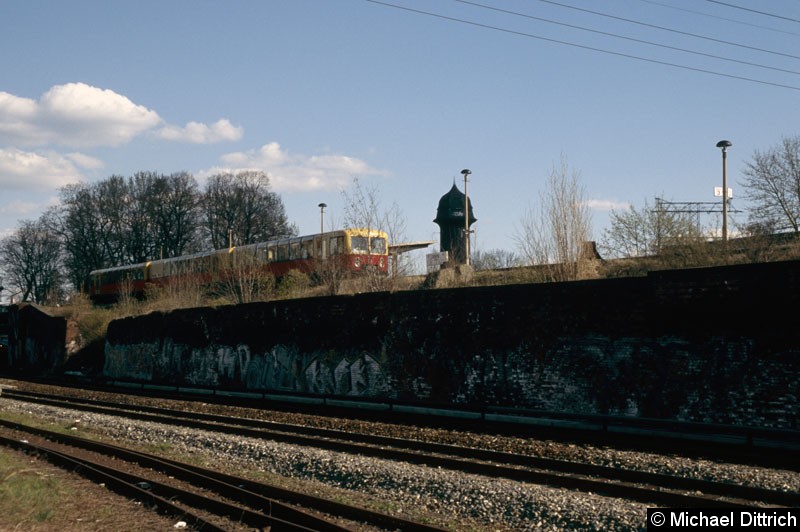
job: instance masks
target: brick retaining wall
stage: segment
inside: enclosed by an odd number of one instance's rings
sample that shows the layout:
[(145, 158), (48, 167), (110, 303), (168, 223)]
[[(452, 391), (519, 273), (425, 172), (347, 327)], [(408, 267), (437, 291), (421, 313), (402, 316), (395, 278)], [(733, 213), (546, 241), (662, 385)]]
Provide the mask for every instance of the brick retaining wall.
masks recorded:
[(800, 409), (800, 329), (795, 318), (800, 298), (800, 262), (791, 262), (656, 272), (647, 277), (560, 283), (379, 293), (182, 310), (114, 321), (109, 328), (105, 352), (105, 376), (175, 384), (208, 385), (445, 402), (524, 406), (543, 409), (797, 428)]

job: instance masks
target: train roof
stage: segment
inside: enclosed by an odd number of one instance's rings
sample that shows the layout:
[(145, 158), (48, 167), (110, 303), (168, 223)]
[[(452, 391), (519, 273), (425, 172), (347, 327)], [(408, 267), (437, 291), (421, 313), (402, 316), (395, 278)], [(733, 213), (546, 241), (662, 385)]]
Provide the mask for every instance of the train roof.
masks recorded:
[(150, 260), (146, 262), (125, 265), (117, 266), (106, 268), (98, 269), (90, 271), (89, 275), (93, 275), (101, 273), (111, 272), (116, 271), (122, 271), (132, 269), (143, 268), (150, 264)]
[(155, 259), (150, 261), (93, 270), (88, 275), (93, 275), (117, 271), (122, 271), (148, 267), (152, 264), (162, 264), (211, 256), (224, 252), (230, 253), (237, 249), (252, 249), (265, 245), (289, 243), (297, 241), (298, 242), (310, 239), (320, 236), (329, 236), (345, 232), (349, 232), (375, 234), (379, 234), (383, 236), (388, 236), (384, 230), (359, 227), (361, 228), (348, 228), (307, 235), (297, 236), (285, 236), (279, 237), (265, 241), (228, 248), (223, 248), (162, 259)]

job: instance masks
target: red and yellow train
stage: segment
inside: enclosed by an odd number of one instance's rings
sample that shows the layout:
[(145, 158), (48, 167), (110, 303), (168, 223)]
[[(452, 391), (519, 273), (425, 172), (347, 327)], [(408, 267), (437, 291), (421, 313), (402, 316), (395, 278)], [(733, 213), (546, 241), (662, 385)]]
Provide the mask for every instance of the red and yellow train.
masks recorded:
[(221, 280), (227, 272), (240, 267), (256, 268), (278, 278), (293, 270), (309, 273), (335, 270), (346, 273), (359, 273), (367, 270), (388, 273), (388, 237), (385, 232), (373, 229), (353, 228), (297, 237), (288, 237), (259, 243), (128, 265), (95, 270), (89, 273), (87, 292), (94, 302), (112, 302), (124, 293), (139, 296), (143, 295), (148, 284), (158, 286), (180, 281), (188, 278), (203, 285), (210, 285)]

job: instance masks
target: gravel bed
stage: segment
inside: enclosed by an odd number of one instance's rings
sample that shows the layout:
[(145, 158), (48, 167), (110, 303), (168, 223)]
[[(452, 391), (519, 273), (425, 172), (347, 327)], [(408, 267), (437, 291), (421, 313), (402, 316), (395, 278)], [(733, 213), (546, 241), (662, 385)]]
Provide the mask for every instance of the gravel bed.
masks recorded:
[[(338, 495), (351, 500), (364, 499), (364, 504), (379, 504), (381, 510), (415, 519), (425, 514), (438, 516), (433, 523), (455, 530), (560, 530), (568, 528), (615, 530), (644, 529), (646, 505), (599, 496), (505, 480), (497, 480), (443, 470), (247, 438), (235, 440), (214, 433), (59, 409), (0, 398), (0, 411), (25, 413), (62, 423), (80, 419), (80, 425), (119, 441), (168, 444), (178, 452), (195, 456), (219, 469), (227, 468), (252, 470), (342, 491)], [(540, 440), (474, 434), (423, 428), (400, 427), (395, 425), (224, 407), (188, 402), (170, 406), (233, 415), (268, 418), (275, 421), (323, 426), (351, 431), (406, 437), (605, 465), (796, 492), (800, 491), (800, 476), (797, 472), (721, 463), (711, 461)], [(127, 396), (125, 400), (154, 404), (160, 401)]]
[(627, 530), (644, 528), (646, 505), (599, 496), (505, 480), (498, 480), (444, 470), (351, 455), (250, 438), (240, 438), (235, 441), (223, 435), (148, 422), (125, 420), (114, 417), (51, 407), (0, 398), (0, 411), (27, 415), (65, 425), (76, 424), (118, 442), (136, 442), (150, 444), (167, 444), (176, 452), (193, 455), (221, 470), (243, 468), (331, 486), (343, 490), (348, 500), (358, 501), (363, 497), (384, 502), (384, 512), (416, 518), (426, 514), (439, 515), (438, 525), (457, 530), (562, 530), (566, 529)]

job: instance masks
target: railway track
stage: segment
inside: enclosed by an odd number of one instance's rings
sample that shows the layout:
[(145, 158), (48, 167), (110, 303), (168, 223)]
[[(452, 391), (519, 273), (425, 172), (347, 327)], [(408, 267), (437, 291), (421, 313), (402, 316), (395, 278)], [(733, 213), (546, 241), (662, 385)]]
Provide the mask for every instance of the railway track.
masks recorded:
[[(144, 502), (158, 511), (181, 519), (196, 530), (227, 530), (244, 526), (261, 530), (290, 531), (352, 532), (355, 528), (335, 522), (332, 517), (320, 517), (319, 513), (358, 523), (366, 523), (380, 530), (401, 530), (415, 532), (439, 532), (443, 529), (346, 504), (234, 476), (122, 447), (0, 420), (0, 424), (12, 436), (0, 434), (0, 444), (25, 452), (38, 455), (57, 465), (77, 472), (127, 497)], [(134, 474), (127, 468), (120, 466), (120, 462), (135, 464), (144, 471)], [(88, 457), (88, 452), (106, 459)], [(193, 488), (180, 487), (176, 482)]]
[(465, 447), (302, 426), (148, 406), (137, 406), (12, 390), (3, 390), (4, 397), (54, 406), (224, 433), (234, 436), (258, 438), (337, 451), (449, 469), (496, 478), (503, 478), (599, 494), (661, 506), (684, 507), (727, 507), (800, 506), (800, 494), (670, 475)]
[(262, 409), (268, 404), (270, 410), (395, 423), (435, 428), (547, 439), (582, 444), (598, 445), (630, 450), (708, 459), (771, 468), (787, 468), (800, 472), (800, 430), (752, 427), (615, 416), (536, 411), (504, 407), (485, 407), (474, 409), (467, 406), (406, 403), (382, 400), (228, 390), (212, 388), (192, 388), (121, 381), (99, 382), (89, 378), (72, 376), (64, 378), (35, 378), (29, 382), (103, 393), (130, 394), (147, 398), (209, 403), (247, 408)]

